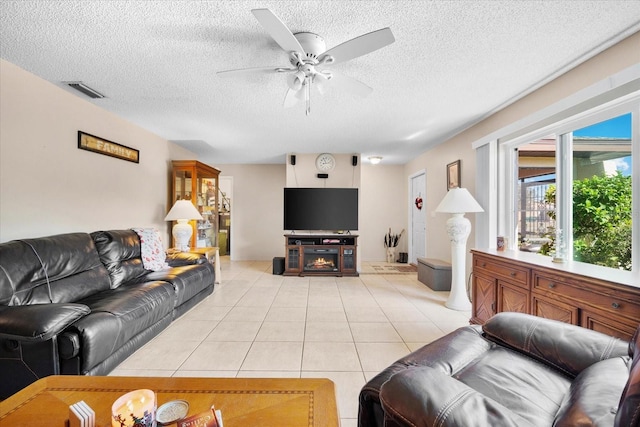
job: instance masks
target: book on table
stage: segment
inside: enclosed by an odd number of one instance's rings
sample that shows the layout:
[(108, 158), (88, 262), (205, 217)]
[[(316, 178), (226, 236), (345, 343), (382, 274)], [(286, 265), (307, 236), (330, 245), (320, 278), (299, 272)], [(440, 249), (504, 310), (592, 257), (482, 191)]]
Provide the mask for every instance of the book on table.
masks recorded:
[(223, 427), (221, 411), (216, 409), (212, 406), (209, 410), (191, 416), (180, 420), (177, 423), (178, 427)]

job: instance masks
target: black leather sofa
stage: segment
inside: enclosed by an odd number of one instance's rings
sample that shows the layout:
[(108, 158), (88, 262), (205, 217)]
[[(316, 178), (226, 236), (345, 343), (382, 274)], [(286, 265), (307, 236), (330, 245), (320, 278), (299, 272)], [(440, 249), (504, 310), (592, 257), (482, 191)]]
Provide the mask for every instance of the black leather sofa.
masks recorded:
[(360, 391), (359, 427), (380, 426), (393, 427), (399, 426), (514, 427), (544, 426), (564, 427), (595, 426), (636, 427), (640, 425), (640, 326), (630, 343), (584, 328), (520, 313), (500, 313), (493, 317), (482, 327), (476, 325), (461, 328), (421, 348), (397, 361), (369, 381)]
[(180, 253), (169, 255), (167, 259), (170, 268), (157, 271), (145, 270), (141, 257), (140, 239), (134, 230), (113, 230), (90, 233), (74, 233), (31, 239), (17, 240), (0, 244), (0, 379), (0, 398), (5, 398), (39, 378), (55, 374), (103, 375), (108, 373), (135, 351), (164, 329), (175, 319), (214, 291), (214, 267), (198, 254)]

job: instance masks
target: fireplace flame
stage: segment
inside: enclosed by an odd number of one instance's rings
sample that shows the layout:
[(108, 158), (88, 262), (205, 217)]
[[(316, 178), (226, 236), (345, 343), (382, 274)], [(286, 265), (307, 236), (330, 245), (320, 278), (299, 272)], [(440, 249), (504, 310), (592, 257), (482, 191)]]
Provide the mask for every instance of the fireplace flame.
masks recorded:
[(320, 269), (333, 268), (335, 267), (334, 261), (330, 259), (326, 259), (322, 257), (319, 257), (314, 259), (309, 263), (307, 265), (308, 268)]

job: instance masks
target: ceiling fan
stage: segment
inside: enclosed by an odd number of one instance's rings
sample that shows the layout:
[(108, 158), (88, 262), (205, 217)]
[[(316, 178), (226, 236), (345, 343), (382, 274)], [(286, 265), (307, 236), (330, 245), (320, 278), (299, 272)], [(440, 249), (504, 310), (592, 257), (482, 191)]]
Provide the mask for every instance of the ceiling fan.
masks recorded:
[(263, 27), (282, 49), (288, 53), (291, 67), (258, 67), (221, 71), (217, 73), (220, 77), (230, 77), (248, 74), (259, 74), (282, 73), (287, 74), (288, 89), (284, 101), (284, 108), (292, 107), (304, 99), (306, 106), (306, 114), (310, 115), (311, 86), (315, 85), (320, 93), (324, 93), (327, 87), (332, 86), (363, 97), (369, 95), (374, 89), (359, 81), (333, 70), (329, 71), (323, 68), (350, 60), (370, 53), (394, 42), (394, 36), (388, 27), (359, 36), (327, 50), (323, 38), (316, 34), (308, 32), (300, 32), (293, 34), (283, 22), (272, 12), (268, 9), (252, 9), (252, 13)]

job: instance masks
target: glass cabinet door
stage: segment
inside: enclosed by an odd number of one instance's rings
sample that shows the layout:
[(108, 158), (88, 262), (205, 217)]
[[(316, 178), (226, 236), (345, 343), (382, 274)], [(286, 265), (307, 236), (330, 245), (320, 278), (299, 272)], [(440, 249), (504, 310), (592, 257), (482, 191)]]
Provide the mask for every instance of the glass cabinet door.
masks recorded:
[(199, 176), (196, 185), (197, 207), (204, 219), (197, 222), (197, 236), (196, 247), (217, 247), (217, 177), (211, 176)]
[(191, 200), (191, 194), (192, 190), (191, 185), (192, 175), (190, 171), (178, 170), (180, 171), (174, 171), (174, 183), (173, 200), (171, 200), (171, 207), (176, 201), (181, 200)]
[(172, 161), (172, 187), (169, 208), (178, 200), (190, 200), (200, 213), (204, 219), (190, 221), (193, 231), (190, 244), (191, 248), (212, 247), (218, 247), (218, 178), (220, 171), (207, 165), (194, 160)]

